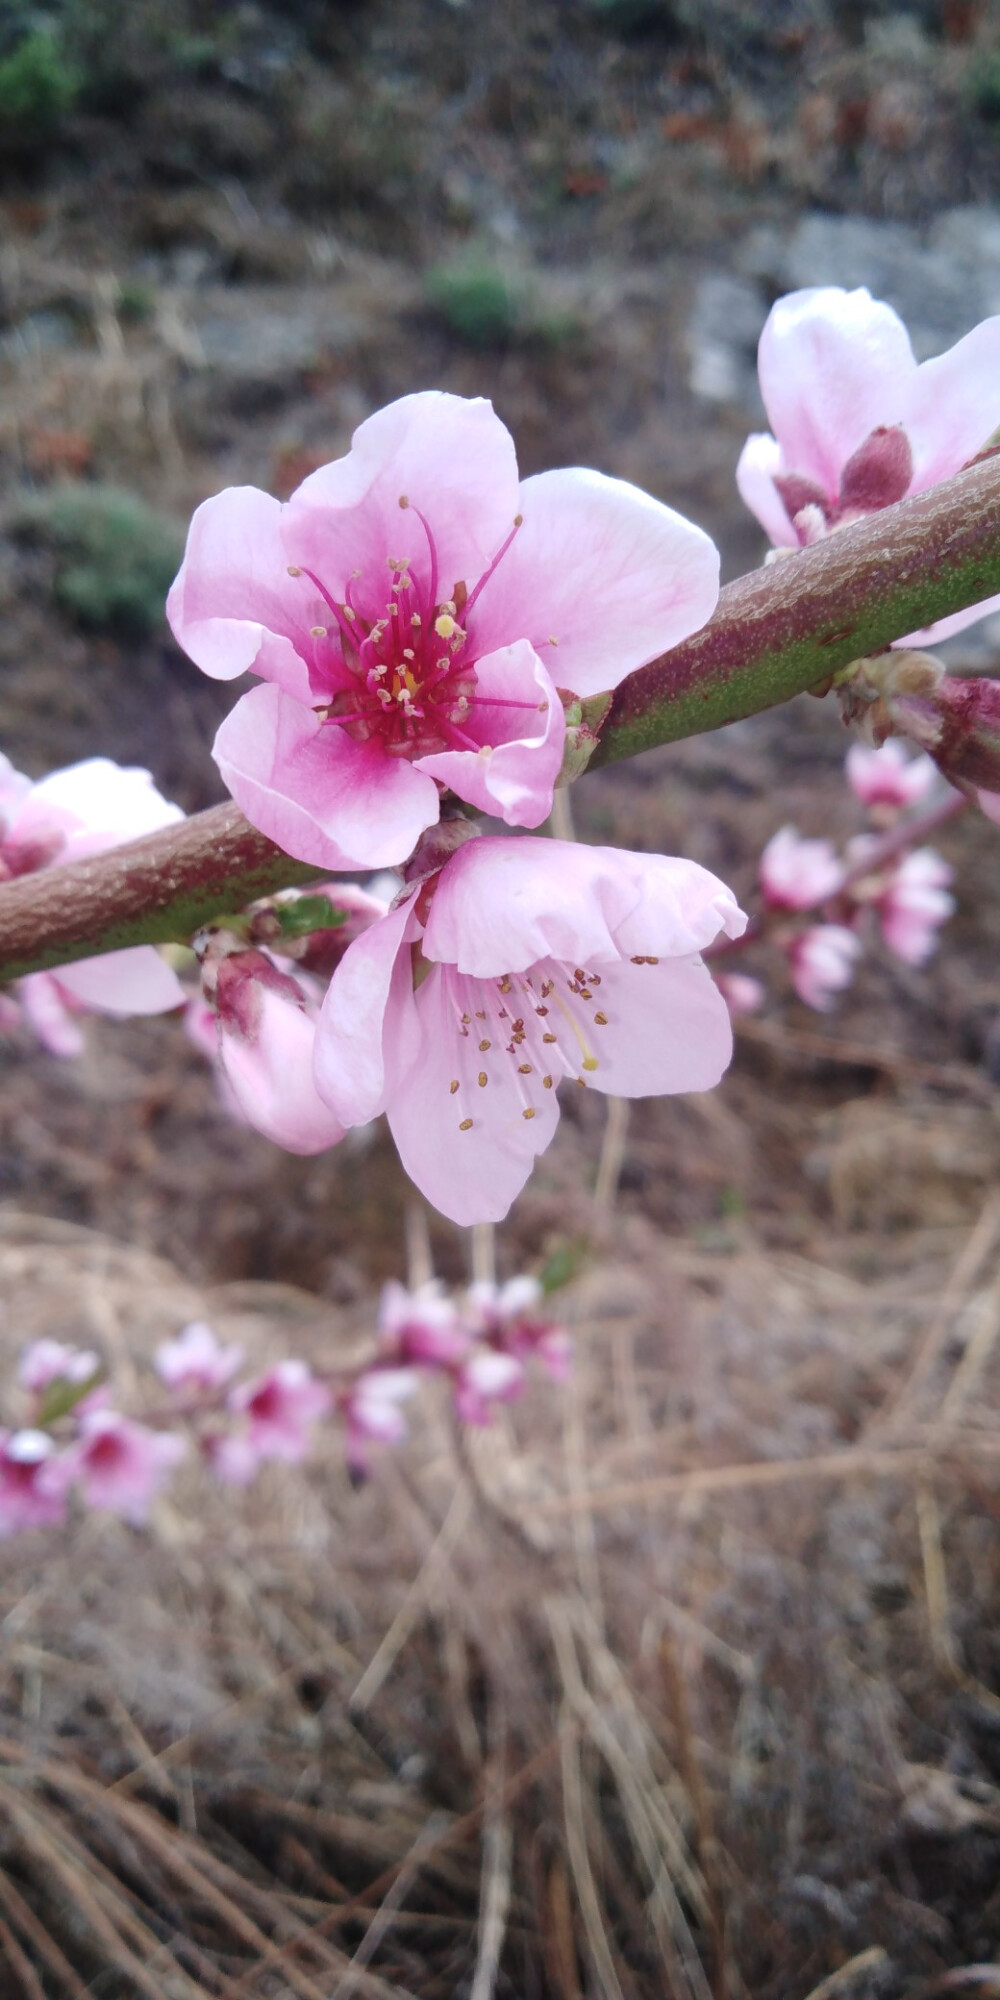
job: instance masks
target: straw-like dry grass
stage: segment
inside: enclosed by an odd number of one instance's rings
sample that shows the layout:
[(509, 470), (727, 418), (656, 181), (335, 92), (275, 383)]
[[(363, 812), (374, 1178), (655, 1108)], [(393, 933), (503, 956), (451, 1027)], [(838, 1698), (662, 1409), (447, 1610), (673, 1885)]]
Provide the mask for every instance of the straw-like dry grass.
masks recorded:
[[(992, 1960), (1000, 1825), (1000, 1715), (991, 1622), (998, 1595), (1000, 1452), (996, 1422), (1000, 1201), (989, 1196), (973, 1229), (930, 1231), (904, 1269), (867, 1282), (795, 1254), (764, 1258), (749, 1240), (697, 1251), (624, 1216), (565, 1300), (580, 1348), (572, 1390), (542, 1389), (492, 1432), (457, 1438), (445, 1408), (424, 1399), (411, 1445), (354, 1492), (332, 1440), (305, 1475), (274, 1469), (245, 1497), (221, 1496), (192, 1468), (144, 1534), (96, 1517), (3, 1547), (1, 1993), (29, 2000), (45, 1996), (437, 1996), (734, 2000), (1000, 1991), (995, 1966), (963, 1985), (947, 1969)], [(365, 1323), (285, 1287), (239, 1284), (203, 1294), (163, 1262), (83, 1230), (8, 1210), (0, 1223), (5, 1352), (40, 1331), (99, 1342), (140, 1403), (149, 1348), (196, 1311), (252, 1350), (328, 1353), (364, 1338)]]

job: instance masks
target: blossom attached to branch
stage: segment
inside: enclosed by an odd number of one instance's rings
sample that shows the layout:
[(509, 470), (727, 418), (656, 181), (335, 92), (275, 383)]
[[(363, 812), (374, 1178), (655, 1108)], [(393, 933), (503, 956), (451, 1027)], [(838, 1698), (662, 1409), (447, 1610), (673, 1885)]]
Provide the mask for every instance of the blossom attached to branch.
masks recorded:
[[(947, 353), (917, 365), (905, 326), (893, 310), (861, 288), (816, 287), (792, 293), (775, 302), (761, 336), (758, 361), (761, 392), (773, 432), (749, 437), (737, 466), (738, 489), (777, 549), (796, 549), (823, 539), (835, 530), (932, 487), (956, 473), (988, 445), (1000, 422), (1000, 316), (985, 320)], [(900, 643), (931, 642), (965, 628), (1000, 605), (994, 595)]]
[(167, 605), (178, 642), (207, 674), (226, 680), (252, 669), (264, 683), (241, 698), (216, 737), (215, 758), (234, 797), (252, 823), (301, 860), (336, 870), (400, 864), (436, 818), (443, 788), (511, 825), (536, 827), (547, 817), (565, 746), (565, 719), (557, 688), (581, 697), (599, 693), (706, 623), (718, 595), (718, 554), (707, 535), (633, 486), (582, 469), (548, 472), (519, 483), (513, 441), (487, 402), (428, 392), (406, 397), (372, 416), (355, 432), (350, 454), (312, 474), (284, 506), (254, 488), (233, 488), (202, 504), (192, 522), (185, 558)]

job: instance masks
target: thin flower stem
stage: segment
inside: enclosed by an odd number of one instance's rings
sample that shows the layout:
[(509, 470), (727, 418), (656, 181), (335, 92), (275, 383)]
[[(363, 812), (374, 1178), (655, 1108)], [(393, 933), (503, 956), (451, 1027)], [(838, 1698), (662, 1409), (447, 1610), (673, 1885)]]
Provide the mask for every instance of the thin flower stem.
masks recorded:
[[(993, 453), (926, 493), (863, 520), (724, 587), (715, 614), (702, 631), (627, 679), (617, 691), (593, 759), (595, 766), (746, 717), (825, 684), (852, 661), (1000, 591), (1000, 457)], [(145, 942), (187, 941), (197, 928), (277, 889), (321, 878), (330, 873), (290, 859), (227, 804), (89, 861), (46, 870), (0, 885), (0, 983), (64, 963)]]

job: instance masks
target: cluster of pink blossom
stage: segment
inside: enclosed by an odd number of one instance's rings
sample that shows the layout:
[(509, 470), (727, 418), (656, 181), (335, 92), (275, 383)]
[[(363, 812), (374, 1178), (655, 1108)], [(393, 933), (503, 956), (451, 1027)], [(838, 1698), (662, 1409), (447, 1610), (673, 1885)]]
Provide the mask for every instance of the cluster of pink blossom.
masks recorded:
[[(578, 467), (519, 480), (513, 442), (488, 402), (431, 391), (404, 397), (362, 423), (346, 456), (310, 475), (285, 505), (252, 487), (228, 489), (198, 507), (167, 611), (178, 642), (205, 673), (220, 680), (257, 675), (218, 730), (214, 756), (234, 798), (257, 829), (330, 880), (253, 906), (194, 938), (201, 992), (185, 996), (170, 965), (148, 946), (22, 979), (3, 1006), (27, 1015), (52, 1050), (78, 1048), (77, 1009), (152, 1013), (187, 1001), (187, 1032), (214, 1060), (230, 1113), (293, 1152), (319, 1152), (384, 1111), (406, 1170), (437, 1208), (459, 1223), (500, 1220), (555, 1132), (561, 1083), (626, 1097), (712, 1088), (731, 1057), (730, 1013), (755, 1003), (755, 981), (705, 966), (739, 941), (746, 922), (727, 886), (689, 860), (539, 838), (557, 787), (584, 769), (616, 686), (703, 626), (718, 598), (719, 555), (705, 533), (636, 487)], [(902, 322), (865, 291), (818, 288), (778, 300), (760, 339), (760, 380), (773, 433), (748, 439), (736, 479), (781, 557), (946, 478), (985, 446), (1000, 421), (1000, 317), (986, 321), (948, 354), (917, 366)], [(1000, 817), (1000, 685), (951, 679), (910, 641), (841, 675), (841, 708), (866, 738), (851, 750), (847, 773), (874, 826), (843, 854), (783, 827), (760, 865), (765, 927), (784, 950), (800, 997), (823, 1009), (850, 981), (873, 917), (892, 952), (922, 964), (951, 905), (947, 864), (892, 829), (899, 812), (923, 798), (938, 771)], [(14, 876), (97, 850), (177, 817), (145, 776), (95, 760), (31, 786), (5, 765), (0, 776), (0, 869)], [(933, 641), (996, 608), (991, 598), (914, 638)], [(397, 874), (368, 888), (334, 878), (389, 869)], [(925, 754), (908, 763), (896, 737), (909, 737)]]
[[(919, 824), (906, 818), (907, 809), (941, 789), (937, 768), (929, 755), (911, 759), (896, 738), (877, 749), (854, 743), (848, 753), (845, 774), (855, 796), (867, 807), (874, 830), (852, 838), (841, 856), (828, 838), (803, 838), (793, 826), (785, 826), (770, 839), (761, 856), (759, 875), (763, 912), (744, 936), (750, 942), (764, 937), (784, 953), (795, 992), (810, 1007), (825, 1012), (851, 983), (866, 941), (877, 927), (888, 950), (909, 966), (922, 966), (936, 949), (939, 929), (956, 908), (949, 888), (953, 870), (931, 847), (915, 845)], [(753, 1012), (764, 1000), (764, 986), (748, 975), (719, 972), (720, 985), (733, 1013)]]
[(191, 1445), (221, 1483), (246, 1486), (268, 1460), (295, 1464), (307, 1457), (314, 1425), (332, 1415), (342, 1420), (347, 1463), (354, 1477), (366, 1475), (372, 1445), (399, 1443), (408, 1433), (403, 1408), (428, 1375), (446, 1378), (458, 1420), (473, 1427), (490, 1424), (495, 1407), (521, 1396), (532, 1361), (556, 1381), (565, 1381), (573, 1358), (570, 1336), (547, 1312), (539, 1282), (523, 1275), (501, 1286), (479, 1281), (456, 1299), (435, 1281), (409, 1292), (397, 1282), (386, 1285), (380, 1305), (376, 1356), (351, 1372), (320, 1378), (299, 1358), (283, 1358), (258, 1374), (237, 1380), (246, 1358), (242, 1346), (221, 1343), (209, 1325), (195, 1321), (156, 1349), (153, 1367), (170, 1400), (153, 1421), (139, 1421), (116, 1410), (98, 1355), (49, 1339), (35, 1340), (23, 1352), (18, 1375), (23, 1418), (15, 1428), (0, 1430), (0, 1537), (64, 1521), (72, 1494), (85, 1510), (107, 1510), (138, 1526), (147, 1519), (152, 1502)]

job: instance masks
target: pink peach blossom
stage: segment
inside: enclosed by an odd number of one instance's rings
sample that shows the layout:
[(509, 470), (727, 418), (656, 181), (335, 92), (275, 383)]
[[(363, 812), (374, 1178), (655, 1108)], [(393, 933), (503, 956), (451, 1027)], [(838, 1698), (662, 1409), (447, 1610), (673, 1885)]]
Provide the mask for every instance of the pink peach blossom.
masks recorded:
[(225, 1385), (237, 1371), (244, 1358), (244, 1349), (236, 1344), (221, 1344), (210, 1326), (200, 1321), (188, 1324), (173, 1340), (161, 1343), (155, 1350), (154, 1365), (159, 1378), (175, 1393), (211, 1394)]
[(107, 1509), (138, 1525), (146, 1521), (153, 1498), (186, 1451), (186, 1441), (175, 1433), (155, 1431), (108, 1408), (96, 1408), (80, 1414), (78, 1436), (52, 1468), (52, 1477), (63, 1490), (75, 1484), (86, 1506)]
[(502, 1219), (558, 1124), (557, 1084), (564, 1079), (624, 1097), (711, 1088), (731, 1058), (729, 1013), (698, 953), (722, 930), (737, 936), (746, 923), (729, 890), (706, 870), (688, 861), (533, 838), (482, 837), (460, 847), (437, 876), (422, 883), (347, 952), (323, 1005), (316, 1045), (316, 1086), (345, 1125), (365, 1122), (384, 1109), (406, 1171), (441, 1211), (459, 1223)]
[(475, 1348), (461, 1367), (456, 1377), (454, 1391), (455, 1410), (461, 1420), (474, 1426), (483, 1427), (491, 1422), (495, 1405), (516, 1400), (523, 1391), (526, 1373), (524, 1362), (517, 1356), (488, 1347)]
[(290, 1358), (278, 1362), (256, 1379), (238, 1386), (230, 1393), (229, 1408), (247, 1419), (250, 1445), (260, 1460), (269, 1459), (297, 1462), (305, 1456), (309, 1446), (309, 1431), (311, 1424), (330, 1412), (332, 1399), (326, 1387), (315, 1379), (306, 1362)]
[[(986, 319), (946, 353), (917, 365), (905, 326), (893, 310), (861, 288), (816, 287), (792, 293), (775, 302), (761, 336), (758, 361), (761, 391), (773, 433), (751, 435), (736, 468), (739, 492), (776, 547), (794, 549), (900, 499), (924, 491), (953, 474), (984, 448), (1000, 422), (1000, 316)], [(898, 643), (944, 639), (1000, 606), (996, 595)]]
[(227, 680), (251, 669), (264, 683), (242, 697), (216, 736), (215, 758), (230, 790), (250, 820), (291, 854), (334, 870), (398, 864), (437, 817), (442, 788), (513, 825), (537, 826), (548, 815), (566, 728), (557, 686), (581, 696), (603, 691), (705, 623), (717, 600), (718, 552), (702, 532), (634, 487), (581, 468), (540, 474), (519, 484), (513, 442), (489, 403), (434, 391), (407, 396), (369, 418), (354, 434), (350, 454), (311, 475), (284, 506), (254, 488), (233, 488), (203, 503), (193, 518), (183, 566), (168, 599), (168, 615), (180, 646), (210, 676)]
[(933, 759), (925, 754), (911, 759), (898, 738), (891, 737), (878, 749), (859, 742), (852, 744), (847, 753), (845, 769), (848, 782), (856, 797), (870, 809), (894, 813), (903, 810), (925, 798), (937, 782), (937, 770)]
[(800, 999), (807, 1005), (819, 1011), (829, 1011), (836, 997), (852, 983), (856, 964), (861, 949), (859, 940), (849, 928), (835, 923), (810, 927), (799, 934), (789, 945), (789, 962), (793, 986)]
[[(4, 758), (0, 778), (0, 880), (12, 879), (58, 863), (83, 860), (184, 818), (179, 808), (160, 797), (147, 771), (120, 767), (106, 758), (94, 758), (56, 772), (35, 783), (21, 777)], [(84, 1044), (75, 1016), (92, 1011), (118, 1017), (161, 1013), (183, 1004), (185, 994), (174, 972), (152, 946), (138, 946), (81, 960), (17, 981), (13, 989), (26, 1020), (48, 1052), (64, 1057), (81, 1054)]]
[(411, 1398), (419, 1386), (419, 1374), (415, 1367), (374, 1366), (362, 1373), (342, 1401), (342, 1409), (345, 1420), (348, 1463), (357, 1474), (365, 1474), (368, 1462), (368, 1446), (372, 1443), (398, 1443), (407, 1435), (407, 1424), (400, 1405)]
[(23, 1350), (18, 1367), (18, 1381), (30, 1394), (41, 1395), (55, 1383), (63, 1383), (78, 1388), (92, 1382), (99, 1371), (98, 1355), (90, 1350), (79, 1350), (49, 1338), (39, 1338)]
[(785, 826), (774, 835), (763, 850), (759, 866), (759, 879), (764, 898), (772, 909), (802, 910), (812, 908), (826, 901), (840, 889), (846, 872), (829, 840), (802, 838), (793, 826)]
[(410, 1292), (396, 1281), (390, 1281), (383, 1287), (378, 1314), (379, 1345), (381, 1354), (415, 1366), (450, 1367), (468, 1351), (470, 1336), (462, 1325), (455, 1305), (438, 1282), (432, 1280)]
[(954, 876), (952, 868), (931, 848), (919, 848), (905, 856), (892, 873), (877, 905), (880, 922), (886, 942), (895, 955), (909, 965), (922, 966), (937, 948), (939, 927), (954, 913), (956, 903), (948, 888)]
[(713, 975), (727, 1005), (733, 1019), (759, 1011), (766, 997), (766, 990), (762, 982), (753, 976), (739, 973), (724, 973), (713, 970)]
[(311, 1156), (338, 1144), (345, 1131), (314, 1087), (312, 1070), (319, 992), (308, 979), (281, 972), (267, 954), (255, 949), (237, 949), (206, 960), (202, 972), (216, 1012), (218, 1061), (224, 1083), (247, 1124), (290, 1152)]
[(48, 1433), (35, 1429), (27, 1428), (15, 1431), (0, 1431), (0, 1539), (37, 1526), (53, 1525), (64, 1518), (66, 1509), (65, 1494), (61, 1486), (50, 1484), (50, 1475), (56, 1460), (56, 1447)]
[(572, 1341), (567, 1331), (544, 1311), (544, 1291), (538, 1280), (528, 1275), (518, 1275), (501, 1285), (479, 1280), (470, 1287), (467, 1295), (469, 1312), (478, 1335), (495, 1351), (512, 1356), (521, 1363), (536, 1359), (553, 1380), (568, 1381), (572, 1362)]

